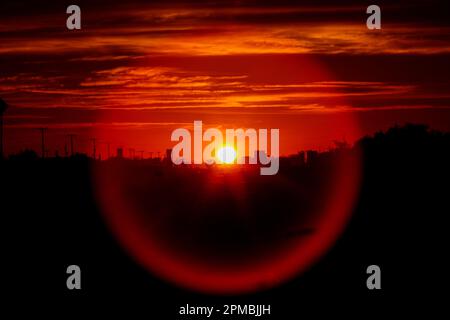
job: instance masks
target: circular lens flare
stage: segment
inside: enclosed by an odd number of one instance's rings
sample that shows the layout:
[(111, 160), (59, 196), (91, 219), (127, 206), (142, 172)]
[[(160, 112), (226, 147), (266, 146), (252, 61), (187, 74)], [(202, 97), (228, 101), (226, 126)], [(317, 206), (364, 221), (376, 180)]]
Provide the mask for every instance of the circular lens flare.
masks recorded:
[[(241, 170), (212, 170), (191, 166), (172, 166), (171, 162), (153, 162), (127, 161), (120, 158), (99, 162), (92, 169), (95, 194), (105, 222), (117, 241), (134, 260), (152, 274), (183, 288), (207, 293), (239, 294), (264, 290), (303, 274), (330, 250), (344, 230), (354, 210), (360, 187), (362, 157), (358, 150), (343, 150), (342, 155), (333, 151), (315, 160), (306, 155), (306, 162), (297, 163), (294, 157), (283, 157), (280, 172), (272, 176), (261, 176), (258, 167), (243, 166)], [(352, 137), (360, 137), (358, 117), (354, 113), (340, 112), (332, 113), (324, 112), (312, 113), (308, 111), (291, 120), (298, 127), (298, 134), (291, 143), (300, 151), (303, 143), (331, 133), (338, 136), (342, 131)], [(271, 65), (269, 80), (276, 79), (303, 82), (327, 81), (334, 82), (339, 80), (312, 56), (294, 56), (290, 58), (267, 58), (265, 65)], [(223, 143), (213, 156), (216, 162), (231, 167), (237, 157), (241, 157), (232, 146)], [(240, 63), (234, 68), (251, 78), (264, 80), (267, 72), (256, 65), (249, 67)], [(96, 135), (108, 136), (108, 140), (123, 139), (122, 132), (110, 131), (103, 126), (96, 126)], [(247, 127), (284, 128), (282, 121), (263, 122), (263, 126), (249, 120)], [(340, 95), (333, 95), (332, 105), (351, 105)], [(220, 124), (229, 121), (218, 116), (210, 120)], [(98, 121), (109, 118), (109, 113), (101, 112)], [(168, 134), (167, 142), (173, 145)], [(233, 127), (242, 126), (237, 122)]]
[(224, 146), (217, 151), (217, 158), (219, 161), (219, 163), (230, 164), (232, 164), (235, 160), (237, 156), (236, 152), (233, 147), (229, 146)]

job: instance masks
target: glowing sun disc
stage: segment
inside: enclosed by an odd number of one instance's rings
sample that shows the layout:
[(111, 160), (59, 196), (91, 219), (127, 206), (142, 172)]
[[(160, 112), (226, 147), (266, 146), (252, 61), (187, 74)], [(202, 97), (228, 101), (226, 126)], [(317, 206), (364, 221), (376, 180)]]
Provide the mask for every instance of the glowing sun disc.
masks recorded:
[(234, 162), (237, 156), (236, 152), (233, 147), (228, 146), (227, 146), (220, 148), (217, 152), (217, 157), (220, 163), (230, 164)]

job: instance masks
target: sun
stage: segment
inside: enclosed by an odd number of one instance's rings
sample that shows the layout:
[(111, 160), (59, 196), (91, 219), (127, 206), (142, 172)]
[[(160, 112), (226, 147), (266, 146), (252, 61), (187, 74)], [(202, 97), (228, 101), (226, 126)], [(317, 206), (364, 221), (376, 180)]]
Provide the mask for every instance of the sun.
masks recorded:
[(225, 146), (217, 150), (216, 156), (219, 161), (219, 163), (230, 164), (232, 164), (235, 160), (237, 156), (237, 154), (234, 148), (230, 146)]

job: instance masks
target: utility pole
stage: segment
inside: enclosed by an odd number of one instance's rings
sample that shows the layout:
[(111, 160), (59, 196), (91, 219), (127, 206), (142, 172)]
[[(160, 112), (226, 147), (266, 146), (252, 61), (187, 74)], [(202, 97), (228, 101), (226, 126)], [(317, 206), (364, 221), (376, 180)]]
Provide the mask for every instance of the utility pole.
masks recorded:
[(96, 138), (92, 138), (91, 140), (93, 143), (93, 157), (95, 161), (96, 158)]
[(68, 134), (68, 136), (70, 140), (70, 151), (72, 157), (74, 154), (74, 137), (77, 135), (73, 134)]
[(49, 129), (47, 128), (37, 128), (37, 130), (39, 130), (41, 134), (41, 154), (42, 158), (45, 158), (46, 151), (45, 146), (45, 132)]
[(4, 159), (3, 158), (4, 153), (3, 150), (3, 115), (6, 110), (8, 107), (8, 106), (4, 100), (0, 99), (0, 160)]

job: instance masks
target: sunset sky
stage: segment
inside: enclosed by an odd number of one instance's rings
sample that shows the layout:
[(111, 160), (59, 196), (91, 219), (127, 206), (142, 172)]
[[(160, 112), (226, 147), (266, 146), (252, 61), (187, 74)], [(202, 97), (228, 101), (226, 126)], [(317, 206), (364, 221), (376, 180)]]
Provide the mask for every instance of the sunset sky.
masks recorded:
[(82, 31), (66, 30), (66, 7), (72, 3), (61, 1), (3, 1), (0, 5), (0, 95), (10, 106), (5, 115), (5, 149), (8, 154), (27, 148), (39, 149), (39, 133), (35, 128), (46, 127), (49, 153), (62, 152), (70, 134), (75, 134), (78, 151), (91, 151), (91, 137), (98, 140), (98, 152), (105, 154), (106, 143), (110, 143), (112, 149), (119, 147), (162, 153), (171, 146), (170, 132), (177, 127), (191, 128), (194, 120), (202, 120), (207, 127), (228, 128), (280, 128), (281, 154), (289, 154), (305, 148), (327, 149), (337, 140), (353, 141), (363, 135), (407, 122), (424, 123), (441, 130), (450, 130), (450, 13), (443, 1), (377, 1), (382, 10), (382, 30), (367, 30), (365, 9), (373, 2), (359, 1), (136, 1), (75, 1), (82, 11)]

